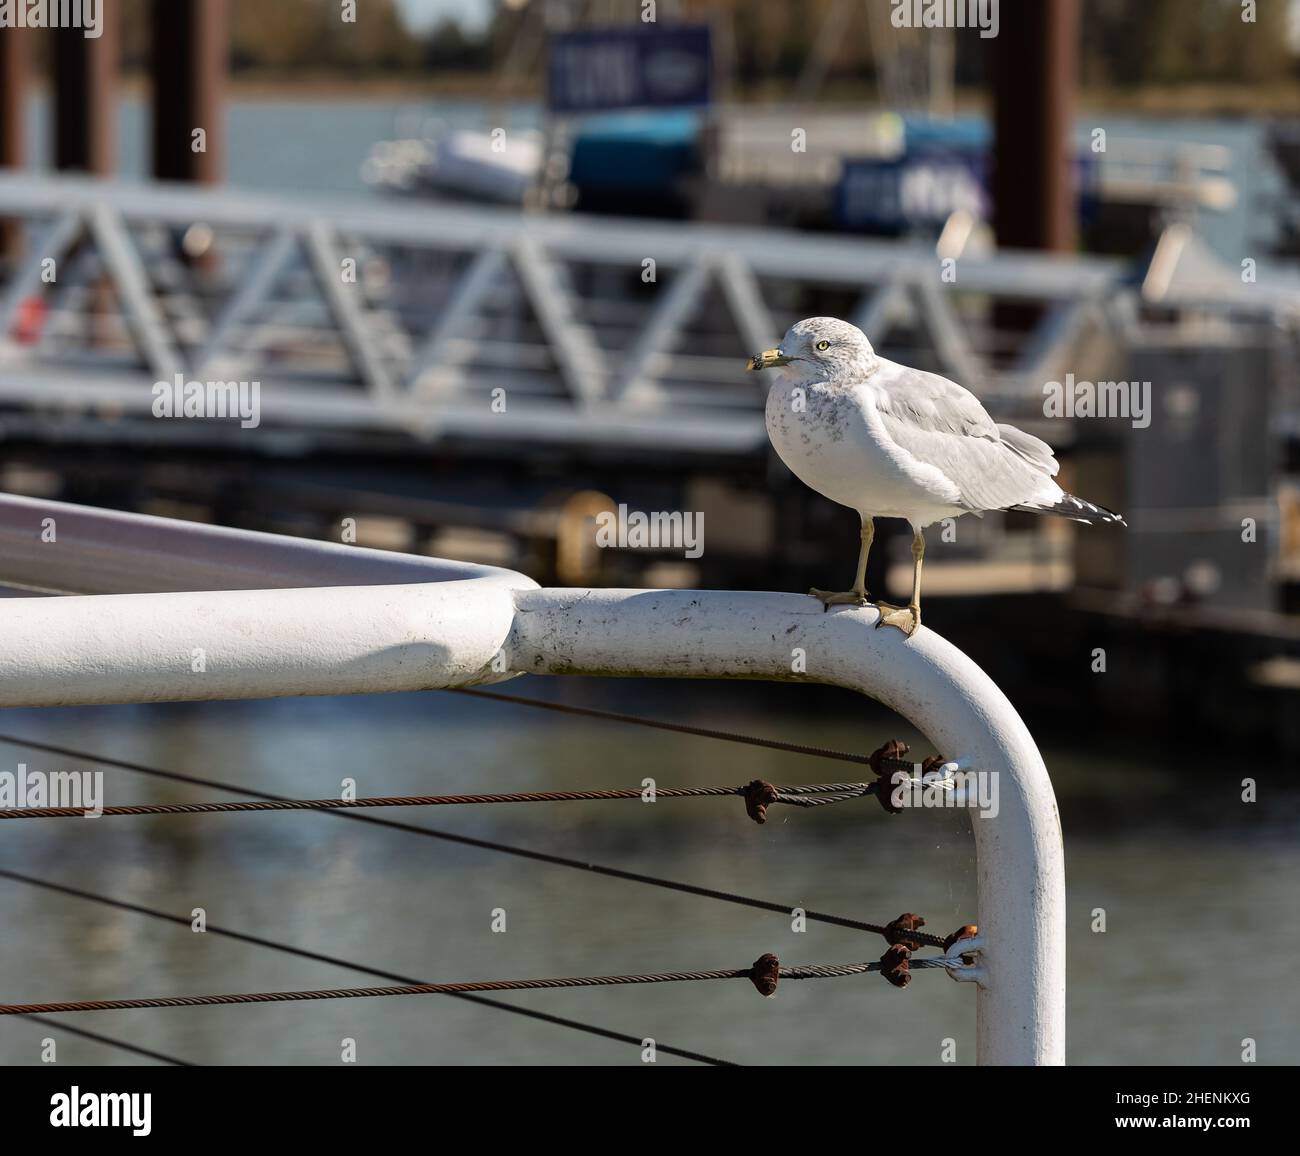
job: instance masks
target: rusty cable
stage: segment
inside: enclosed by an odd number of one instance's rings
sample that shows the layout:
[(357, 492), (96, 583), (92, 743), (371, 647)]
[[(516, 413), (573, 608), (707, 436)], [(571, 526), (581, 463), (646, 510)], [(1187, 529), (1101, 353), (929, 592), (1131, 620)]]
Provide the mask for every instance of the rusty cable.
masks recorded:
[[(205, 934), (226, 938), (305, 959), (409, 985), (421, 982), (398, 972), (370, 967), (348, 960), (213, 924), (207, 923)], [(179, 925), (191, 930), (191, 918), (28, 875), (0, 867), (0, 877)], [(449, 992), (454, 998), (638, 1047), (642, 1046), (643, 1038), (543, 1011), (511, 1004), (482, 995)], [(733, 1062), (658, 1041), (657, 1047), (660, 1052), (712, 1066), (739, 1066)]]
[[(0, 1004), (0, 1016), (51, 1014), (71, 1012), (128, 1010), (417, 995), (458, 995), (479, 993), (745, 979), (751, 980), (763, 995), (776, 990), (771, 977), (787, 981), (840, 978), (876, 972), (887, 972), (889, 965), (880, 961), (835, 965), (809, 965), (781, 968), (769, 954), (747, 968), (540, 979), (407, 984), (403, 985), (130, 999), (71, 1001), (24, 1004)], [(959, 965), (951, 958), (910, 959), (911, 968), (948, 968)], [(897, 944), (888, 952), (907, 954), (907, 949)]]
[[(453, 693), (536, 708), (571, 715), (627, 724), (740, 744), (755, 746), (807, 756), (873, 766), (880, 773), (881, 760), (873, 756), (808, 745), (645, 718), (640, 716), (551, 702), (479, 688), (445, 688)], [(887, 770), (910, 770), (914, 763), (896, 757)], [(906, 744), (898, 744), (906, 751)]]
[[(776, 802), (811, 807), (874, 794), (888, 812), (893, 812), (884, 792), (878, 789), (887, 771), (910, 770), (914, 765), (900, 757), (909, 748), (895, 741), (867, 756), (763, 738), (646, 719), (635, 716), (550, 703), (494, 692), (464, 688), (453, 688), (465, 694), (586, 717), (590, 717), (811, 756), (870, 765), (878, 777), (877, 783), (822, 785), (798, 788), (785, 788), (756, 808), (750, 804), (756, 787), (769, 787), (757, 780), (743, 788), (708, 792), (715, 794), (739, 794), (746, 798), (747, 811), (760, 823), (764, 822), (767, 803)], [(350, 800), (351, 807), (341, 806), (343, 800), (293, 800), (266, 792), (113, 759), (98, 757), (68, 748), (0, 734), (0, 741), (77, 758), (87, 758), (133, 772), (208, 785), (224, 790), (261, 797), (264, 802), (277, 805), (255, 809), (308, 809), (304, 804), (329, 803), (330, 807), (309, 807), (314, 810), (431, 837), (546, 862), (766, 910), (784, 912), (792, 909), (784, 905), (588, 863), (367, 815), (348, 813), (355, 808), (384, 805), (375, 800)], [(488, 1006), (623, 1042), (636, 1043), (635, 1037), (547, 1013), (517, 1007), (467, 992), (446, 992), (451, 995)], [(393, 978), (402, 977), (267, 940), (222, 929), (209, 930), (290, 953), (327, 960), (350, 969)], [(0, 870), (0, 875), (123, 907), (142, 913), (177, 921), (178, 917), (9, 872)], [(763, 994), (773, 994), (778, 972), (774, 955), (761, 958), (746, 974)], [(187, 1062), (88, 1031), (67, 1027), (76, 1034), (171, 1064), (189, 1066)], [(890, 928), (818, 912), (804, 910), (806, 919), (887, 935)], [(731, 1062), (660, 1044), (660, 1050), (708, 1064), (724, 1066)], [(948, 948), (952, 939), (971, 929), (960, 929), (947, 939), (916, 932), (912, 941)], [(207, 811), (233, 809), (221, 804), (190, 804), (182, 812), (174, 809), (160, 813), (195, 813), (192, 809), (200, 806)], [(883, 970), (889, 979), (888, 968), (882, 963), (867, 965), (865, 970)], [(113, 814), (150, 813), (132, 809), (114, 809)], [(947, 966), (941, 962), (916, 961), (917, 966)], [(15, 1011), (7, 1012), (38, 1022), (33, 1014)], [(844, 792), (836, 795), (825, 789), (829, 786), (844, 787)], [(665, 797), (685, 797), (686, 791), (680, 790)], [(764, 964), (769, 963), (767, 979), (760, 973)], [(691, 794), (702, 795), (706, 789), (694, 789)], [(808, 978), (813, 976), (801, 974), (792, 978)], [(243, 806), (240, 810), (253, 810), (253, 806)], [(10, 812), (2, 817), (20, 817)], [(939, 760), (933, 755), (927, 763)], [(507, 801), (499, 797), (490, 801)], [(414, 797), (392, 797), (406, 800)]]
[[(70, 818), (292, 811), (318, 811), (375, 808), (553, 802), (576, 802), (643, 799), (645, 788), (628, 789), (445, 795), (379, 796), (350, 799), (331, 798), (104, 806), (96, 810), (67, 806), (0, 809), (0, 819)], [(862, 797), (875, 791), (875, 783), (838, 783), (773, 787), (772, 802), (807, 808)], [(653, 788), (653, 798), (691, 798), (745, 796), (752, 786), (723, 787)]]
[[(320, 813), (480, 849), (587, 872), (605, 877), (629, 881), (789, 916), (800, 905), (781, 903), (681, 882), (443, 830), (344, 809), (332, 809)], [(0, 741), (73, 758), (91, 761), (146, 775), (270, 800), (287, 801), (285, 797), (255, 788), (97, 755), (62, 746), (0, 733)], [(806, 920), (882, 935), (888, 930), (885, 926), (805, 908), (801, 909)], [(942, 938), (922, 934), (920, 942), (937, 947), (943, 946)], [(883, 800), (887, 793), (877, 792), (876, 797)], [(13, 874), (0, 870), (0, 876)]]

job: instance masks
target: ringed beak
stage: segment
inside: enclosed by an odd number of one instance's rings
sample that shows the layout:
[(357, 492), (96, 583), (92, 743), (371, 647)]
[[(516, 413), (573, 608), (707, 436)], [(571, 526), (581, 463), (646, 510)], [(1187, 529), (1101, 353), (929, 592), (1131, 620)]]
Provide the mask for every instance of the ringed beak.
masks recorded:
[(766, 350), (751, 357), (748, 361), (746, 367), (748, 371), (757, 371), (788, 364), (790, 360), (779, 347)]

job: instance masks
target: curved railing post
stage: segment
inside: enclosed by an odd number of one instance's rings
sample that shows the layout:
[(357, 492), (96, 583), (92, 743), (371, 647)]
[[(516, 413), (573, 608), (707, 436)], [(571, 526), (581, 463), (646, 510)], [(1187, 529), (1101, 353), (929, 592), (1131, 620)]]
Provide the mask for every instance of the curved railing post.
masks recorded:
[(999, 774), (999, 808), (996, 817), (972, 816), (978, 861), (978, 913), (984, 973), (977, 994), (977, 1059), (983, 1064), (1062, 1064), (1064, 1060), (1065, 905), (1063, 847), (1055, 797), (1043, 760), (1021, 719), (995, 684), (967, 657), (927, 628), (907, 638), (894, 629), (876, 629), (876, 610), (843, 608), (826, 613), (814, 599), (788, 594), (719, 592), (535, 589), (516, 592), (516, 621), (508, 643), (510, 668), (521, 673), (612, 676), (731, 677), (826, 683), (853, 688), (891, 707), (919, 728), (941, 753), (975, 769)]
[[(3, 604), (4, 647), (0, 647), (0, 706), (36, 706), (365, 693), (476, 685), (528, 673), (608, 676), (723, 677), (828, 683), (855, 689), (889, 706), (915, 724), (944, 756), (999, 778), (997, 816), (974, 815), (981, 951), (977, 1001), (977, 1056), (981, 1063), (1050, 1064), (1064, 1062), (1064, 870), (1059, 818), (1047, 770), (1024, 724), (996, 686), (963, 654), (925, 627), (908, 639), (895, 629), (878, 629), (874, 608), (823, 609), (814, 599), (791, 594), (696, 591), (547, 590), (510, 571), (14, 498), (0, 499), (0, 578), (43, 590), (151, 590), (160, 592), (6, 599)], [(199, 582), (226, 587), (195, 592), (186, 586)], [(57, 522), (57, 537), (42, 530)]]

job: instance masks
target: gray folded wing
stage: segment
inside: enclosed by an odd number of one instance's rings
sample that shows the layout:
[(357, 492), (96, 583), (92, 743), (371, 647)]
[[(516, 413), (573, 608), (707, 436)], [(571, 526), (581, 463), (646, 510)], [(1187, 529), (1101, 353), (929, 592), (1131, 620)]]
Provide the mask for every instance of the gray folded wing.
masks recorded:
[(958, 490), (960, 504), (971, 511), (1004, 510), (1030, 499), (1044, 490), (1059, 467), (1048, 444), (1009, 425), (996, 425), (975, 396), (956, 383), (935, 374), (889, 363), (870, 383), (879, 388), (878, 411), (889, 438), (919, 461), (938, 469)]

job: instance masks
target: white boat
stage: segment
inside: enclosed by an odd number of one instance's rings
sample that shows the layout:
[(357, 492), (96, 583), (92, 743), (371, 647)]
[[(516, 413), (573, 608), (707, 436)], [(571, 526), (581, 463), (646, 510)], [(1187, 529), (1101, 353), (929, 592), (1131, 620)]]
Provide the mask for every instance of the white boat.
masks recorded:
[(407, 193), (416, 192), (520, 206), (540, 173), (543, 151), (542, 135), (534, 130), (484, 132), (455, 128), (430, 139), (406, 139), (377, 142), (362, 166), (362, 177), (368, 184), (386, 191)]

